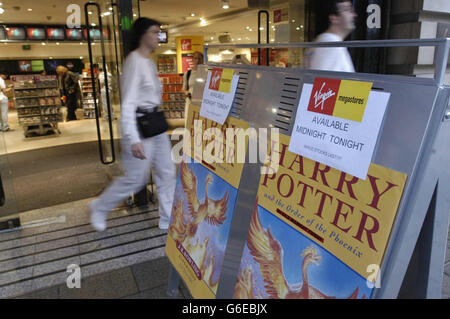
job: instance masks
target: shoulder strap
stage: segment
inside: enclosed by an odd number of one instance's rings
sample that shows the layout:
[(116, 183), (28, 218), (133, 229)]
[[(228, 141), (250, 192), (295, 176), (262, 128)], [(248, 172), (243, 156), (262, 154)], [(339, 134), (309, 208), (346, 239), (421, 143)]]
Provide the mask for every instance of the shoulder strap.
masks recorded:
[(187, 82), (186, 85), (187, 90), (189, 90), (189, 81), (191, 74), (191, 70), (190, 68), (187, 72), (187, 76), (186, 81)]

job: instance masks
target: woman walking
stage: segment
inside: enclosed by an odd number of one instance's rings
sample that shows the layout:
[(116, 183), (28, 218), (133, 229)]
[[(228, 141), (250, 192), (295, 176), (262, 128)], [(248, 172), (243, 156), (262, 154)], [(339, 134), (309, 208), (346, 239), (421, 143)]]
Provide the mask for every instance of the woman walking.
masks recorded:
[(121, 105), (122, 149), (122, 164), (124, 171), (124, 175), (115, 180), (99, 197), (90, 203), (91, 215), (91, 224), (98, 232), (106, 229), (107, 214), (127, 198), (132, 193), (136, 193), (146, 186), (150, 169), (153, 168), (159, 202), (159, 210), (160, 218), (159, 229), (168, 229), (176, 181), (176, 173), (175, 166), (171, 158), (171, 145), (168, 135), (164, 133), (148, 138), (144, 138), (139, 131), (136, 116), (136, 111), (153, 112), (161, 103), (161, 85), (154, 62), (149, 57), (150, 53), (158, 47), (160, 26), (159, 22), (146, 18), (139, 18), (134, 23), (132, 31), (131, 51), (126, 58), (123, 68), (123, 73), (121, 77), (121, 94), (122, 100)]

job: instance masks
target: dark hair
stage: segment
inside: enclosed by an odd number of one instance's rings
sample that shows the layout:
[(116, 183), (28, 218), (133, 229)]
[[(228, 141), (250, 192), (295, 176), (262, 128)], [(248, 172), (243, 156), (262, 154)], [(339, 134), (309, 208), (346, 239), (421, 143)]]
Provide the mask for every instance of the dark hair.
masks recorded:
[(141, 17), (134, 21), (131, 32), (130, 47), (130, 52), (138, 48), (139, 47), (142, 36), (146, 33), (149, 28), (156, 25), (156, 26), (160, 27), (161, 25), (159, 22), (153, 19), (142, 17)]
[(316, 25), (318, 26), (316, 31), (316, 35), (320, 34), (326, 31), (330, 27), (331, 23), (329, 17), (331, 15), (339, 15), (338, 6), (339, 3), (352, 2), (351, 0), (315, 0), (316, 7), (315, 8), (317, 22)]
[(203, 64), (204, 62), (204, 57), (202, 53), (198, 51), (196, 51), (195, 50), (194, 55), (197, 54), (200, 58), (200, 59), (197, 64)]

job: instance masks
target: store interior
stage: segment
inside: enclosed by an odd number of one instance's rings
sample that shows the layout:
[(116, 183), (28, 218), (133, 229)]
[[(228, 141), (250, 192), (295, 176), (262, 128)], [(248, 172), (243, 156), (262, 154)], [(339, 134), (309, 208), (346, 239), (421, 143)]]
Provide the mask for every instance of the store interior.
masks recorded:
[[(91, 5), (86, 8), (88, 15), (84, 14), (86, 1), (72, 0), (42, 0), (38, 2), (30, 0), (0, 0), (0, 69), (10, 74), (5, 84), (12, 89), (7, 93), (9, 100), (8, 122), (10, 131), (0, 133), (0, 154), (8, 158), (9, 177), (2, 175), (7, 194), (15, 199), (15, 206), (0, 207), (0, 217), (7, 215), (13, 210), (24, 211), (58, 204), (98, 195), (118, 171), (119, 146), (117, 142), (120, 137), (120, 111), (119, 76), (123, 58), (120, 54), (122, 41), (118, 26), (119, 8), (109, 1), (98, 1), (98, 6)], [(133, 20), (141, 16), (156, 18), (160, 21), (166, 38), (151, 57), (156, 63), (163, 87), (163, 103), (161, 107), (165, 112), (172, 129), (183, 126), (185, 114), (185, 95), (182, 89), (183, 75), (193, 65), (193, 53), (213, 44), (258, 44), (258, 31), (261, 36), (261, 43), (300, 42), (308, 39), (305, 1), (272, 1), (267, 13), (262, 15), (258, 27), (258, 8), (249, 7), (249, 0), (214, 1), (194, 0), (187, 2), (180, 0), (133, 0)], [(80, 95), (76, 121), (67, 121), (67, 109), (62, 101), (56, 71), (57, 65), (62, 65), (79, 76)], [(278, 67), (302, 67), (302, 51), (279, 49), (261, 52), (261, 62)], [(258, 51), (249, 49), (217, 49), (208, 49), (208, 58), (210, 62), (231, 63), (240, 55), (242, 63), (258, 64)], [(55, 167), (61, 170), (59, 182), (51, 183), (52, 197), (46, 200), (49, 192), (38, 188), (43, 179), (55, 175)], [(101, 93), (99, 74), (104, 66), (108, 73), (108, 99)], [(79, 12), (81, 29), (68, 28), (67, 22), (78, 22), (70, 14)], [(105, 106), (110, 103), (112, 114), (110, 122)], [(95, 112), (94, 92), (97, 101), (98, 125)], [(99, 16), (101, 17), (103, 42), (101, 40)], [(39, 201), (26, 199), (38, 195)], [(67, 180), (75, 181), (75, 185), (68, 185)], [(102, 148), (100, 159), (98, 146)], [(105, 162), (115, 164), (105, 166)], [(89, 33), (85, 28), (89, 24)]]

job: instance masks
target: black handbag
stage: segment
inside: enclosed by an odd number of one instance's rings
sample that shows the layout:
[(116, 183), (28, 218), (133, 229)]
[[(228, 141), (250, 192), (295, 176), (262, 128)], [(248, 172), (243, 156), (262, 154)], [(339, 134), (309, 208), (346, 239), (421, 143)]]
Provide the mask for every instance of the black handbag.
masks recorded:
[(153, 108), (155, 109), (149, 111), (145, 110), (140, 110), (139, 107), (135, 113), (144, 115), (136, 117), (139, 130), (141, 134), (144, 138), (149, 138), (163, 133), (168, 130), (168, 124), (163, 111), (159, 111), (157, 107)]

